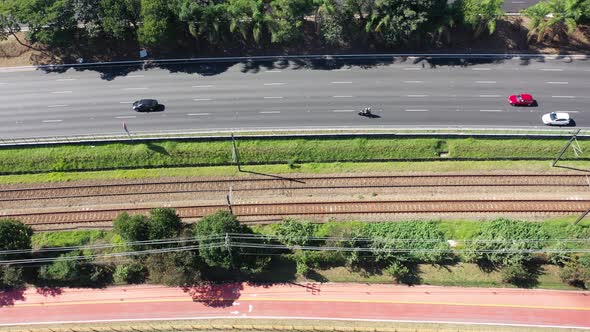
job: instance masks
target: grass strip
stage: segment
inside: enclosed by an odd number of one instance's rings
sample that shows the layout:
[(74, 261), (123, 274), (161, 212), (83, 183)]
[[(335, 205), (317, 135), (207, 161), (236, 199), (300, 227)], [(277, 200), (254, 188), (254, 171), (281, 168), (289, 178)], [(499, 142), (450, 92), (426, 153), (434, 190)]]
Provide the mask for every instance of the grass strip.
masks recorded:
[[(447, 139), (425, 138), (389, 139), (373, 138), (355, 138), (351, 139), (275, 139), (268, 140), (252, 139), (243, 139), (238, 142), (239, 160), (244, 165), (269, 164), (288, 164), (292, 168), (301, 163), (363, 162), (424, 160), (429, 161), (458, 160), (552, 160), (565, 143), (566, 139), (489, 139), (457, 138)], [(156, 143), (122, 143), (98, 145), (68, 145), (41, 147), (0, 148), (0, 174), (60, 172), (198, 166), (220, 166), (232, 164), (232, 149), (230, 141), (191, 142), (165, 141)], [(578, 158), (569, 149), (563, 156), (564, 160)], [(590, 147), (590, 141), (580, 141), (580, 147), (584, 150)]]

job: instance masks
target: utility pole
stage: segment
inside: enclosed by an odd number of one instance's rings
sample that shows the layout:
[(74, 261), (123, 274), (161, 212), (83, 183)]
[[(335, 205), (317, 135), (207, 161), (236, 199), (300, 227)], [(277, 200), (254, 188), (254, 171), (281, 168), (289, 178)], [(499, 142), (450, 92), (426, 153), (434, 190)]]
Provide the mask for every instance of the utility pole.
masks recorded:
[(235, 164), (237, 164), (238, 171), (241, 172), (241, 168), (239, 160), (239, 156), (235, 140), (234, 134), (232, 132), (231, 136), (232, 142), (232, 159)]
[(581, 150), (578, 143), (577, 145), (576, 137), (582, 129), (578, 129), (569, 140), (559, 153), (557, 157), (553, 162), (551, 166), (554, 167), (570, 145), (575, 141), (576, 141), (576, 146), (574, 146), (574, 152), (577, 156), (581, 151)]

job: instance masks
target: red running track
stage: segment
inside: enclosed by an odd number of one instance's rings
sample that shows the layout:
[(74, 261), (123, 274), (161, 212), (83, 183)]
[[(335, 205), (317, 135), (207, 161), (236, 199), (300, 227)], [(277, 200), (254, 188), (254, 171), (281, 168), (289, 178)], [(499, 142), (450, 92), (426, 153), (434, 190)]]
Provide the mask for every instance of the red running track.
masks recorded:
[(318, 284), (308, 283), (265, 286), (252, 286), (245, 284), (232, 284), (186, 288), (178, 288), (142, 285), (101, 289), (28, 289), (24, 291), (0, 293), (0, 325), (38, 324), (42, 323), (162, 319), (239, 318), (299, 318), (376, 320), (496, 324), (590, 328), (590, 291), (565, 291), (414, 286), (347, 284)]

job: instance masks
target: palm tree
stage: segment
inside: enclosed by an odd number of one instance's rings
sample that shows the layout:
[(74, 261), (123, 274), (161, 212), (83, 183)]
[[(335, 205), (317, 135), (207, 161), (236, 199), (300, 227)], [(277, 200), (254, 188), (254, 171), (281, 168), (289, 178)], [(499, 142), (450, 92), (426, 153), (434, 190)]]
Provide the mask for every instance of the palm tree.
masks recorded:
[(548, 0), (536, 4), (524, 10), (523, 14), (531, 20), (530, 27), (529, 38), (535, 35), (537, 36), (537, 41), (541, 41), (549, 32), (553, 33), (552, 37), (556, 34), (563, 34), (566, 36), (574, 32), (580, 23), (590, 18), (590, 0)]
[(316, 9), (315, 10), (314, 19), (316, 28), (316, 32), (319, 33), (321, 28), (322, 20), (322, 15), (334, 15), (335, 9), (334, 0), (313, 0), (313, 4)]

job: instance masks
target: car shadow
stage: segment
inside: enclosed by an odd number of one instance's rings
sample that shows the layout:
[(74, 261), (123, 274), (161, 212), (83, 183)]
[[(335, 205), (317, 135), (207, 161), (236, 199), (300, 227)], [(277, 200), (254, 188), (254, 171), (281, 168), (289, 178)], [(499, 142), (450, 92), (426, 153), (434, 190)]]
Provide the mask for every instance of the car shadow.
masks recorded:
[(362, 117), (374, 119), (375, 118), (381, 118), (381, 116), (376, 114), (372, 114), (368, 115), (358, 115)]

